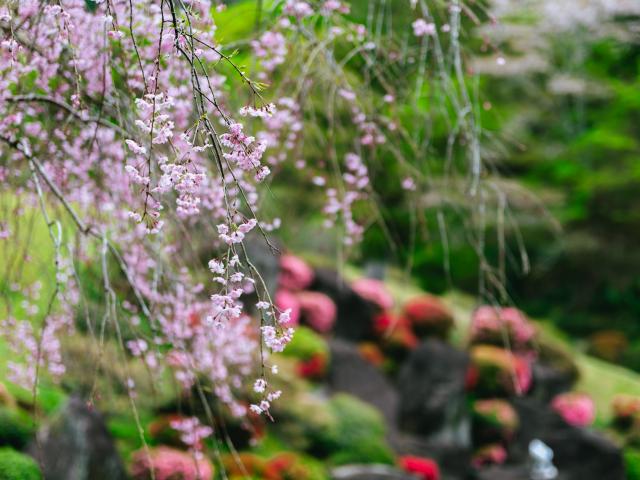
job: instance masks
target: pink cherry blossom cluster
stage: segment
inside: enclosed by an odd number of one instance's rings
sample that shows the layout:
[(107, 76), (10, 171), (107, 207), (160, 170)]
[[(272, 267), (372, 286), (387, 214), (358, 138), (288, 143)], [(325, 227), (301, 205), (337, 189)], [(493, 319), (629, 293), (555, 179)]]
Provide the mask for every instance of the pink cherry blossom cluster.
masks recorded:
[[(105, 265), (116, 264), (127, 281), (134, 303), (115, 297), (135, 331), (144, 317), (154, 327), (153, 337), (127, 340), (127, 350), (154, 370), (170, 368), (186, 389), (201, 375), (209, 379), (218, 397), (240, 416), (246, 411), (233, 394), (255, 367), (260, 330), (243, 313), (242, 294), (256, 289), (246, 263), (240, 263), (240, 242), (257, 224), (258, 183), (270, 173), (260, 160), (267, 144), (245, 133), (243, 125), (232, 119), (222, 92), (226, 77), (213, 64), (226, 57), (215, 39), (215, 28), (209, 7), (203, 2), (190, 2), (178, 8), (172, 3), (111, 1), (98, 3), (94, 12), (81, 0), (65, 0), (54, 6), (30, 0), (2, 6), (0, 37), (0, 112), (0, 150), (7, 159), (2, 175), (2, 185), (21, 195), (30, 210), (38, 208), (38, 195), (47, 211), (59, 201), (86, 239), (78, 256), (88, 260), (92, 251), (101, 252)], [(41, 335), (35, 332), (30, 318), (6, 317), (2, 331), (22, 361), (12, 363), (13, 377), (28, 388), (35, 384), (38, 367), (46, 364), (52, 376), (63, 373), (58, 335), (72, 326), (76, 302), (67, 290), (55, 300)], [(181, 233), (197, 225), (206, 225), (213, 219), (218, 228), (213, 234), (213, 248), (222, 250), (209, 301), (192, 264), (182, 263), (181, 248), (191, 241)], [(74, 285), (71, 277), (57, 258), (57, 283)], [(22, 219), (3, 219), (3, 231), (11, 232)], [(111, 292), (110, 268), (103, 269), (105, 288)], [(170, 347), (165, 359), (157, 353), (160, 346)], [(39, 196), (34, 182), (41, 186)]]
[(356, 201), (366, 197), (366, 189), (369, 184), (368, 171), (360, 156), (354, 153), (347, 153), (345, 157), (346, 171), (342, 176), (344, 180), (345, 190), (341, 193), (337, 189), (331, 188), (327, 189), (327, 202), (323, 210), (327, 217), (325, 221), (325, 227), (333, 227), (340, 217), (344, 223), (345, 231), (344, 241), (345, 245), (352, 245), (359, 241), (364, 231), (364, 227), (356, 222), (352, 209), (353, 205)]
[[(269, 389), (269, 353), (282, 351), (293, 336), (291, 307), (278, 308), (250, 258), (244, 243), (251, 236), (268, 240), (267, 233), (280, 227), (280, 218), (269, 218), (261, 198), (275, 175), (290, 164), (326, 193), (326, 225), (344, 227), (344, 243), (351, 246), (362, 238), (366, 225), (357, 211), (372, 189), (367, 165), (400, 124), (392, 110), (400, 92), (387, 90), (381, 112), (374, 102), (360, 101), (360, 92), (345, 69), (352, 57), (339, 60), (333, 46), (341, 41), (368, 66), (379, 55), (379, 39), (344, 15), (350, 10), (347, 2), (338, 0), (284, 0), (254, 40), (241, 46), (257, 60), (249, 73), (235, 62), (235, 52), (219, 42), (212, 4), (200, 1), (169, 2), (115, 0), (101, 1), (65, 0), (50, 4), (36, 0), (23, 0), (0, 5), (0, 185), (22, 205), (16, 214), (0, 218), (0, 241), (17, 241), (32, 212), (41, 212), (54, 247), (56, 295), (49, 311), (36, 318), (39, 303), (26, 294), (32, 282), (17, 277), (5, 279), (23, 295), (24, 308), (3, 312), (2, 331), (17, 355), (11, 366), (13, 377), (27, 387), (35, 386), (40, 369), (56, 377), (64, 371), (58, 336), (72, 330), (84, 286), (76, 284), (76, 267), (100, 274), (98, 283), (104, 291), (104, 312), (111, 325), (127, 321), (131, 337), (123, 340), (129, 354), (157, 373), (169, 368), (183, 389), (195, 388), (203, 378), (236, 416), (248, 413), (238, 393), (261, 373), (256, 391), (262, 398), (250, 408), (256, 413), (266, 413), (280, 394)], [(328, 91), (325, 120), (333, 122), (341, 111), (358, 132), (346, 147), (316, 136), (310, 127), (318, 112), (305, 99), (310, 91)], [(330, 303), (308, 295), (301, 302), (313, 318), (324, 320), (333, 316)], [(309, 158), (315, 142), (336, 158), (330, 175), (327, 161)], [(257, 296), (257, 319), (247, 316), (247, 295)], [(304, 271), (295, 271), (293, 281), (308, 282)], [(73, 263), (60, 253), (73, 250)], [(313, 71), (318, 65), (331, 72)], [(33, 327), (43, 321), (43, 330)]]
[[(272, 72), (279, 65), (284, 63), (287, 52), (286, 41), (284, 35), (279, 32), (266, 31), (261, 35), (259, 39), (251, 42), (255, 56), (261, 60), (262, 67), (268, 72)], [(261, 77), (266, 78), (266, 74), (264, 72)]]
[(202, 441), (213, 434), (213, 428), (207, 425), (202, 425), (197, 417), (189, 417), (187, 418), (182, 418), (169, 422), (172, 428), (180, 433), (180, 440), (186, 445), (197, 452), (201, 451), (203, 447)]

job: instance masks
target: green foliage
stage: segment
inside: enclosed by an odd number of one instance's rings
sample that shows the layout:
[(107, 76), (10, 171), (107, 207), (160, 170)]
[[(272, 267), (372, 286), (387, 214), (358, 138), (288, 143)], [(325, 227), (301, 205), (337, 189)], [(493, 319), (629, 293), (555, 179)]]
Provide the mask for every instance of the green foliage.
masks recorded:
[(18, 449), (24, 448), (31, 439), (34, 433), (31, 418), (26, 414), (18, 410), (14, 410), (6, 408), (0, 408), (0, 446), (9, 446)]
[(631, 449), (627, 449), (624, 453), (624, 457), (626, 476), (627, 480), (640, 480), (640, 452), (636, 450)]
[(394, 465), (395, 461), (395, 456), (389, 447), (383, 442), (378, 439), (369, 439), (363, 438), (357, 443), (348, 446), (329, 457), (329, 462), (335, 465), (358, 464), (369, 463)]
[[(495, 186), (503, 190), (510, 206), (504, 226), (507, 243), (500, 241), (497, 206), (488, 200), (485, 232), (480, 253), (471, 243), (476, 234), (462, 198), (430, 198), (430, 205), (419, 211), (416, 251), (405, 251), (403, 246), (411, 244), (412, 218), (407, 204), (392, 181), (399, 173), (392, 161), (380, 161), (390, 175), (371, 175), (374, 188), (384, 200), (380, 208), (386, 223), (385, 228), (374, 226), (367, 231), (363, 245), (363, 257), (390, 258), (412, 266), (412, 272), (425, 289), (438, 293), (455, 286), (477, 295), (481, 260), (494, 267), (505, 254), (508, 292), (512, 300), (531, 314), (547, 316), (571, 335), (587, 336), (604, 328), (619, 330), (632, 339), (640, 334), (640, 252), (634, 242), (640, 231), (640, 95), (640, 44), (628, 40), (631, 19), (620, 17), (609, 21), (596, 36), (577, 30), (555, 34), (535, 25), (540, 19), (523, 12), (502, 20), (531, 28), (546, 47), (535, 46), (520, 38), (500, 38), (500, 50), (515, 57), (537, 52), (548, 64), (540, 70), (484, 75), (479, 77), (480, 112), (487, 169), (504, 177)], [(438, 130), (437, 121), (431, 139), (433, 158), (443, 163), (447, 132)], [(639, 369), (636, 348), (620, 360), (627, 365)], [(528, 275), (523, 275), (523, 245), (526, 249), (531, 269)], [(443, 232), (437, 215), (445, 220), (447, 248), (443, 248)], [(411, 113), (401, 120), (410, 131)], [(429, 170), (436, 182), (441, 172), (437, 168)], [(410, 112), (411, 107), (399, 104), (398, 108)]]
[(5, 480), (39, 480), (43, 478), (36, 462), (30, 457), (14, 450), (10, 448), (2, 448), (0, 451), (0, 479)]
[(327, 343), (321, 336), (309, 328), (304, 326), (297, 327), (292, 341), (288, 344), (283, 353), (283, 355), (302, 360), (306, 360), (317, 354), (328, 355), (328, 351), (329, 351)]
[(349, 395), (343, 394), (337, 394), (330, 400), (329, 405), (333, 418), (329, 425), (325, 428), (316, 432), (316, 436), (313, 440), (313, 450), (320, 454), (324, 453), (329, 456), (330, 462), (335, 464), (356, 463), (393, 463), (394, 457), (385, 440), (385, 431), (384, 422), (379, 412), (369, 405)]

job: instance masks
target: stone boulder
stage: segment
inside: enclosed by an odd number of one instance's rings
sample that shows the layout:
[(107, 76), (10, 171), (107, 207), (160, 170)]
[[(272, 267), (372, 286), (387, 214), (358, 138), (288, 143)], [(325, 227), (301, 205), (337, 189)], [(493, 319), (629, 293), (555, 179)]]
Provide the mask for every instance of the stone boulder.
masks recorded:
[(535, 362), (532, 367), (533, 387), (529, 395), (544, 403), (550, 402), (556, 395), (570, 391), (575, 381), (575, 377), (572, 373), (561, 370), (552, 365), (540, 362)]
[[(259, 272), (269, 292), (271, 298), (274, 298), (277, 288), (280, 269), (279, 263), (280, 259), (279, 251), (274, 251), (260, 234), (252, 232), (245, 242), (245, 248), (250, 259), (253, 264)], [(259, 300), (255, 291), (243, 296), (243, 302), (250, 313), (256, 313), (255, 304)], [(281, 245), (276, 242), (275, 248), (280, 249)], [(276, 241), (270, 238), (270, 242)]]
[(471, 444), (466, 441), (460, 441), (460, 438), (453, 437), (448, 441), (437, 438), (427, 438), (417, 435), (409, 433), (396, 431), (391, 434), (389, 441), (393, 449), (400, 455), (409, 455), (432, 459), (438, 464), (440, 471), (440, 480), (457, 480), (467, 478), (469, 473), (472, 455)]
[(373, 338), (373, 318), (377, 310), (375, 305), (359, 296), (336, 271), (325, 269), (318, 269), (309, 290), (321, 292), (327, 295), (335, 302), (337, 309), (337, 317), (333, 330), (334, 336), (353, 341), (358, 341)]
[(330, 474), (332, 480), (418, 480), (417, 477), (392, 467), (385, 465), (346, 465), (332, 469)]
[(398, 404), (398, 394), (395, 388), (379, 369), (364, 359), (354, 344), (343, 340), (335, 339), (330, 342), (330, 363), (327, 382), (332, 391), (348, 393), (363, 401), (375, 406), (382, 414), (389, 428), (393, 428), (396, 423)]
[(465, 393), (465, 376), (468, 364), (467, 354), (440, 340), (428, 339), (413, 350), (401, 369), (398, 380), (400, 395), (399, 426), (402, 430), (424, 436), (437, 437), (442, 443), (468, 445), (470, 441), (470, 425)]
[[(493, 466), (477, 471), (473, 477), (476, 480), (528, 480), (530, 476), (528, 467), (524, 465), (502, 465), (500, 466)], [(562, 474), (560, 474), (553, 480), (569, 480), (569, 478)]]
[(528, 446), (532, 439), (540, 439), (554, 451), (554, 464), (559, 470), (560, 478), (568, 480), (624, 480), (625, 472), (622, 451), (614, 442), (602, 434), (591, 429), (570, 426), (548, 406), (531, 398), (514, 398), (513, 404), (520, 418), (520, 427), (509, 449), (509, 462), (524, 464), (528, 461)]
[(90, 408), (79, 398), (73, 396), (52, 421), (37, 433), (38, 440), (29, 446), (29, 453), (42, 464), (45, 480), (127, 480), (127, 474), (103, 419), (98, 412)]

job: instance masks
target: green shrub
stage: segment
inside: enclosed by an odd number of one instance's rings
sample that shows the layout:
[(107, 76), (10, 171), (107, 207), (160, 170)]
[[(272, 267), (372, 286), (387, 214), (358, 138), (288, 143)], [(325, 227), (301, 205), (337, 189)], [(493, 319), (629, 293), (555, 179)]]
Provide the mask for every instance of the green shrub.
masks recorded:
[(0, 408), (0, 446), (9, 446), (18, 449), (22, 449), (29, 441), (33, 434), (33, 428), (31, 424), (31, 420), (29, 416), (19, 411), (5, 408)]
[(636, 450), (625, 450), (624, 455), (625, 467), (627, 480), (640, 480), (640, 451)]
[(395, 457), (392, 451), (386, 444), (383, 439), (372, 438), (368, 439), (361, 439), (356, 443), (349, 446), (337, 452), (330, 456), (329, 462), (334, 465), (359, 464), (386, 464), (391, 465), (395, 464)]
[(307, 360), (318, 354), (324, 355), (325, 359), (329, 352), (327, 343), (323, 338), (312, 330), (303, 326), (298, 326), (292, 340), (284, 350), (283, 355), (301, 360)]
[(10, 448), (0, 448), (0, 479), (5, 480), (39, 480), (43, 478), (36, 462), (30, 457), (14, 450)]
[(316, 432), (316, 436), (312, 441), (314, 453), (326, 455), (330, 458), (331, 463), (337, 464), (354, 463), (393, 463), (394, 457), (385, 440), (385, 429), (384, 422), (380, 414), (376, 409), (352, 396), (344, 394), (337, 394), (329, 401), (329, 408), (333, 418), (330, 424), (324, 429)]

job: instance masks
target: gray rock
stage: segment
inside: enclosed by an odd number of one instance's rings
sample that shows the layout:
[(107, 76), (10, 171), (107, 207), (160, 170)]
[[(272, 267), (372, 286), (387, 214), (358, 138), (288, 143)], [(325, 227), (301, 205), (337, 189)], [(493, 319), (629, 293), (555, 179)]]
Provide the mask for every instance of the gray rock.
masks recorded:
[(611, 440), (602, 434), (591, 429), (574, 427), (568, 424), (548, 406), (530, 398), (516, 398), (512, 400), (520, 419), (520, 427), (509, 449), (509, 462), (524, 464), (528, 461), (528, 446), (532, 439), (540, 439), (552, 449), (554, 454), (553, 461), (559, 472), (559, 479), (574, 480), (621, 480), (625, 478), (625, 471), (621, 448)]
[[(276, 250), (271, 247), (260, 233), (256, 233), (252, 232), (244, 243), (247, 254), (252, 263), (260, 274), (272, 299), (275, 295), (278, 285), (280, 254), (281, 246), (277, 239), (269, 237), (269, 242)], [(255, 312), (255, 304), (258, 300), (254, 292), (244, 297), (244, 303), (250, 312)], [(260, 292), (262, 289), (262, 282), (259, 282)]]
[(395, 468), (385, 465), (347, 465), (335, 468), (331, 472), (331, 479), (334, 480), (417, 480), (417, 477), (413, 476)]
[(535, 362), (532, 369), (533, 379), (533, 388), (529, 395), (545, 403), (551, 401), (552, 398), (561, 393), (569, 391), (572, 387), (576, 380), (576, 374), (571, 371), (565, 371), (557, 368), (547, 363), (539, 362)]
[(470, 423), (467, 410), (464, 382), (468, 361), (467, 354), (440, 340), (428, 339), (412, 352), (400, 372), (398, 382), (400, 393), (399, 425), (402, 430), (434, 439), (438, 438), (441, 443), (454, 444), (467, 447), (470, 443)]
[(44, 426), (37, 434), (38, 439), (29, 448), (30, 454), (39, 461), (42, 466), (45, 480), (123, 480), (127, 478), (126, 472), (102, 417), (98, 412), (88, 407), (85, 402), (73, 396), (50, 424)]
[(376, 407), (382, 414), (389, 428), (393, 428), (396, 423), (398, 404), (398, 394), (395, 388), (380, 370), (362, 358), (355, 345), (346, 341), (335, 339), (330, 342), (331, 358), (328, 376), (328, 384), (333, 391), (348, 393)]
[[(530, 480), (529, 469), (523, 465), (504, 465), (502, 466), (491, 466), (478, 471), (474, 477), (477, 480)], [(558, 475), (555, 480), (570, 480), (565, 475)]]
[(361, 297), (350, 288), (349, 284), (334, 271), (326, 269), (318, 269), (315, 273), (314, 280), (309, 290), (322, 292), (332, 298), (337, 307), (337, 317), (332, 333), (337, 337), (353, 341), (359, 341), (373, 338), (373, 318), (376, 313), (377, 309), (373, 304)]
[(440, 469), (440, 476), (441, 480), (457, 480), (466, 478), (469, 473), (472, 453), (471, 446), (467, 443), (458, 441), (451, 442), (443, 441), (438, 438), (427, 438), (417, 435), (404, 432), (391, 432), (389, 442), (393, 449), (400, 455), (410, 455), (432, 459), (437, 463)]

